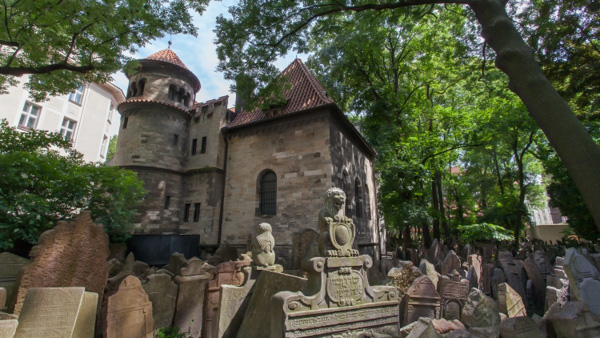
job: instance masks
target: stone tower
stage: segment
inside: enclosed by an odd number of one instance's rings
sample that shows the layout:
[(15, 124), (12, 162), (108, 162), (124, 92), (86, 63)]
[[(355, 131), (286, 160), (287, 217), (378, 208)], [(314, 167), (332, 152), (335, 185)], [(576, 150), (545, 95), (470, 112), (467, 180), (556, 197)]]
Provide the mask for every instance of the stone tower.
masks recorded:
[(165, 49), (139, 61), (140, 67), (136, 74), (127, 74), (129, 81), (126, 101), (118, 107), (121, 117), (120, 131), (114, 159), (114, 165), (133, 170), (138, 173), (138, 177), (145, 182), (146, 196), (139, 221), (146, 233), (160, 228), (160, 232), (178, 233), (183, 184), (183, 173), (186, 160), (186, 147), (189, 135), (188, 127), (195, 95), (200, 90), (200, 81), (183, 63), (173, 51)]

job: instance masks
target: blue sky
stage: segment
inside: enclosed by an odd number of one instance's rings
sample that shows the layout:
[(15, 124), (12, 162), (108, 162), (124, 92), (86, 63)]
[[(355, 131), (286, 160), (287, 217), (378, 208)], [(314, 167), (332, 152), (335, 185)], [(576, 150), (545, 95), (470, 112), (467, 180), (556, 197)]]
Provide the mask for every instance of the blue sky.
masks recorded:
[[(216, 47), (214, 43), (216, 19), (221, 14), (229, 16), (227, 9), (238, 1), (230, 0), (212, 1), (202, 16), (194, 14), (194, 22), (198, 29), (198, 36), (182, 35), (175, 35), (171, 37), (172, 41), (171, 49), (177, 54), (182, 61), (199, 79), (201, 83), (201, 90), (197, 93), (196, 101), (202, 102), (225, 95), (229, 95), (229, 106), (233, 106), (235, 102), (235, 94), (228, 92), (231, 82), (224, 79), (222, 74), (216, 71), (218, 60), (216, 53)], [(137, 59), (143, 58), (168, 47), (169, 35), (139, 49), (133, 57)], [(120, 72), (114, 75), (115, 84), (126, 92), (128, 82), (126, 76)], [(290, 64), (296, 56), (296, 55), (287, 55), (275, 64), (282, 70)]]

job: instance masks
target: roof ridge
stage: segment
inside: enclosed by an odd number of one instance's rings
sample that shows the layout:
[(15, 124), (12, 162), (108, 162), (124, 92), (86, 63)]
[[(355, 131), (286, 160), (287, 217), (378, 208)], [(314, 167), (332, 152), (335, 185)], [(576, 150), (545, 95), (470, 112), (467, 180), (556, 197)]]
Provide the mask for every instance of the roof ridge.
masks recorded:
[(330, 103), (334, 101), (330, 97), (325, 95), (325, 90), (312, 72), (308, 68), (301, 59), (297, 58), (287, 67), (280, 73), (283, 74), (296, 63), (298, 64), (302, 73), (308, 81), (311, 87), (316, 93), (321, 100), (325, 103)]

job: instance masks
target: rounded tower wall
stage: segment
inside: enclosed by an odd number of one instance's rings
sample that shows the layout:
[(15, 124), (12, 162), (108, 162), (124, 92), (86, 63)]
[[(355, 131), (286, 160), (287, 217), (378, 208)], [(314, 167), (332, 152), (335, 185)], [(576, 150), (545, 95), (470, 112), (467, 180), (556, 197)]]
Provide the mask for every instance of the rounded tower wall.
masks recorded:
[(127, 94), (127, 99), (137, 99), (150, 100), (162, 102), (184, 109), (190, 109), (194, 101), (195, 95), (194, 90), (188, 79), (184, 76), (175, 72), (168, 72), (165, 70), (153, 70), (152, 72), (148, 71), (143, 71), (129, 77), (129, 86)]
[(120, 111), (121, 115), (120, 131), (114, 158), (114, 164), (118, 166), (137, 166), (150, 167), (176, 171), (182, 171), (185, 160), (185, 146), (187, 142), (187, 124), (189, 118), (186, 113), (176, 108), (154, 103), (129, 103), (136, 106)]

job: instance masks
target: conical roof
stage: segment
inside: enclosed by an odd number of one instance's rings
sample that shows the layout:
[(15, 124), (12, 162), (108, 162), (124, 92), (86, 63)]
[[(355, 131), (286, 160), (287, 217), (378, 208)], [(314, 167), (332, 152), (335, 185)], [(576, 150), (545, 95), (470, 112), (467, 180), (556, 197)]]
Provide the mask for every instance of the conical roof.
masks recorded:
[[(315, 108), (335, 103), (327, 94), (314, 75), (304, 64), (300, 59), (296, 59), (280, 74), (286, 76), (290, 86), (284, 90), (283, 94), (287, 102), (282, 108), (280, 115), (290, 114)], [(244, 125), (268, 119), (264, 112), (258, 108), (250, 112), (242, 110), (228, 126), (228, 128)]]
[(172, 50), (168, 49), (164, 49), (151, 55), (146, 58), (148, 60), (154, 60), (167, 62), (181, 67), (185, 69), (188, 69), (185, 65), (180, 59)]

